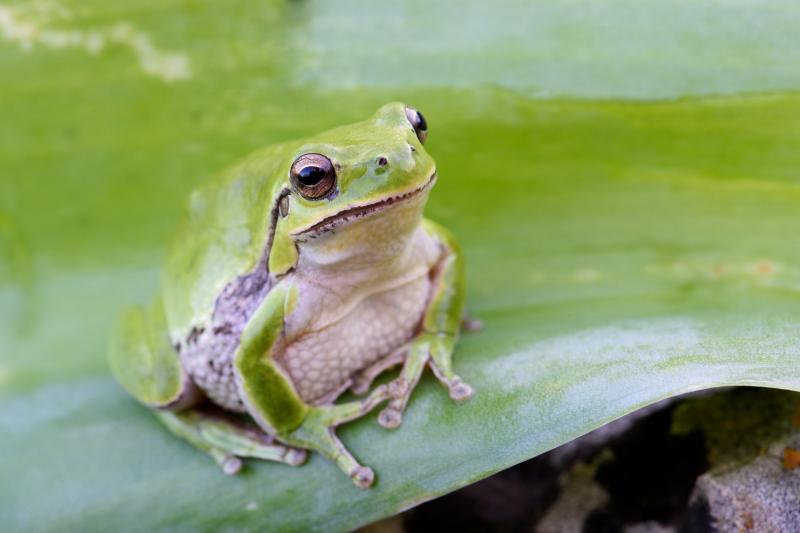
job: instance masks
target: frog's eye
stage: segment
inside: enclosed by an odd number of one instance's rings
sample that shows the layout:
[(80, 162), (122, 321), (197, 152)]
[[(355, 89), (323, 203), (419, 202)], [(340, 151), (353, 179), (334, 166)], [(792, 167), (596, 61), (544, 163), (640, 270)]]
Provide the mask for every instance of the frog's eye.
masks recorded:
[(290, 173), (290, 178), (293, 188), (305, 198), (315, 200), (325, 197), (333, 188), (336, 182), (336, 175), (332, 161), (323, 155), (315, 153), (310, 153), (298, 157), (291, 166)]
[(410, 107), (405, 108), (406, 117), (413, 128), (421, 144), (424, 144), (427, 137), (428, 130), (427, 123), (423, 115), (415, 109)]

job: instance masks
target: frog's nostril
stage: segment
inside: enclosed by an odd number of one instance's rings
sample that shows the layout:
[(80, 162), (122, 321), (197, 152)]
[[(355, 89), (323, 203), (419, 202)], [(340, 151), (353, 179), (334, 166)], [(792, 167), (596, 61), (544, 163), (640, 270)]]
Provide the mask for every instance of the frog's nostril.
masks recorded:
[(384, 167), (388, 165), (388, 161), (386, 157), (385, 157), (382, 156), (377, 158), (376, 163), (379, 167)]

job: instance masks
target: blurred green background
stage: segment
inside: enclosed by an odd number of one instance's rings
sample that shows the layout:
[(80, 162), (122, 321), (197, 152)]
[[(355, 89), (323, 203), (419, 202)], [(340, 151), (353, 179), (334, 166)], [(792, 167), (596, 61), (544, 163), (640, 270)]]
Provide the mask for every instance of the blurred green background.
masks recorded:
[[(503, 1), (391, 2), (29, 1), (0, 3), (0, 487), (0, 515), (12, 530), (205, 529), (338, 530), (362, 525), (541, 453), (645, 404), (687, 390), (727, 384), (748, 384), (799, 389), (800, 191), (800, 4), (788, 1)], [(344, 441), (380, 476), (376, 488), (362, 493), (318, 456), (301, 469), (259, 463), (237, 478), (224, 478), (212, 463), (164, 431), (111, 381), (104, 361), (109, 330), (123, 306), (148, 302), (157, 291), (159, 266), (189, 190), (258, 147), (365, 118), (388, 100), (404, 100), (423, 111), (430, 125), (429, 151), (437, 160), (440, 178), (426, 213), (455, 231), (468, 256), (469, 308), (487, 327), (462, 341), (456, 364), (480, 394), (463, 407), (454, 407), (431, 378), (424, 379), (401, 430), (387, 433), (369, 417), (342, 430)]]

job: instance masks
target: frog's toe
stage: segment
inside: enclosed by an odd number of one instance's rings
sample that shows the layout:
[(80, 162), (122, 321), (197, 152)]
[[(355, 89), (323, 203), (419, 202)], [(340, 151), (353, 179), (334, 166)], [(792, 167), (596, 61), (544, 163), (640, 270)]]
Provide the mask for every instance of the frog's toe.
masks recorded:
[(402, 375), (387, 384), (388, 394), (393, 398), (402, 398), (409, 395), (411, 391), (411, 384), (409, 383), (409, 379), (405, 376)]
[(308, 455), (306, 450), (297, 448), (289, 448), (285, 456), (285, 462), (292, 466), (299, 466), (305, 463)]
[(373, 484), (375, 475), (373, 470), (369, 467), (363, 466), (359, 466), (350, 474), (354, 484), (359, 488), (365, 489), (370, 487)]
[(457, 402), (463, 402), (471, 398), (474, 394), (473, 388), (459, 379), (457, 379), (449, 384), (449, 394), (452, 399)]
[(243, 465), (242, 460), (238, 457), (234, 455), (225, 454), (219, 461), (220, 466), (224, 474), (229, 475), (234, 475), (240, 472)]
[(402, 422), (402, 410), (389, 406), (381, 411), (378, 417), (378, 423), (383, 427), (389, 429), (394, 429), (400, 426)]

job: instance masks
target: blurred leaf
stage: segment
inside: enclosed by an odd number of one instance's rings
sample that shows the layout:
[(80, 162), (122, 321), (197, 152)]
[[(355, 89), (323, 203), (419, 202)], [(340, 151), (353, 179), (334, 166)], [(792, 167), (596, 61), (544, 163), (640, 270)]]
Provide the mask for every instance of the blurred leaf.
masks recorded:
[[(796, 32), (787, 30), (800, 8), (793, 2), (670, 2), (641, 8), (638, 2), (506, 2), (491, 10), (479, 2), (457, 4), (466, 21), (459, 27), (449, 9), (425, 2), (350, 4), (159, 1), (142, 0), (121, 5), (104, 2), (25, 2), (0, 6), (0, 214), (0, 515), (7, 530), (244, 529), (333, 531), (351, 529), (449, 491), (538, 454), (653, 401), (690, 390), (738, 383), (800, 390), (798, 295), (800, 291), (800, 95), (790, 93), (696, 98), (700, 95), (798, 88)], [(377, 470), (377, 487), (362, 492), (319, 456), (300, 468), (253, 462), (242, 476), (225, 477), (210, 460), (166, 432), (110, 379), (104, 360), (109, 329), (122, 307), (153, 298), (166, 243), (189, 191), (204, 179), (262, 145), (364, 118), (386, 100), (406, 99), (424, 111), (432, 127), (429, 145), (441, 175), (427, 213), (457, 233), (467, 254), (470, 309), (487, 327), (463, 338), (456, 358), (459, 371), (479, 392), (469, 403), (456, 407), (429, 375), (422, 380), (402, 427), (390, 433), (369, 417), (342, 428), (342, 437), (360, 459)], [(647, 98), (696, 96), (664, 102), (530, 98), (534, 95)]]

